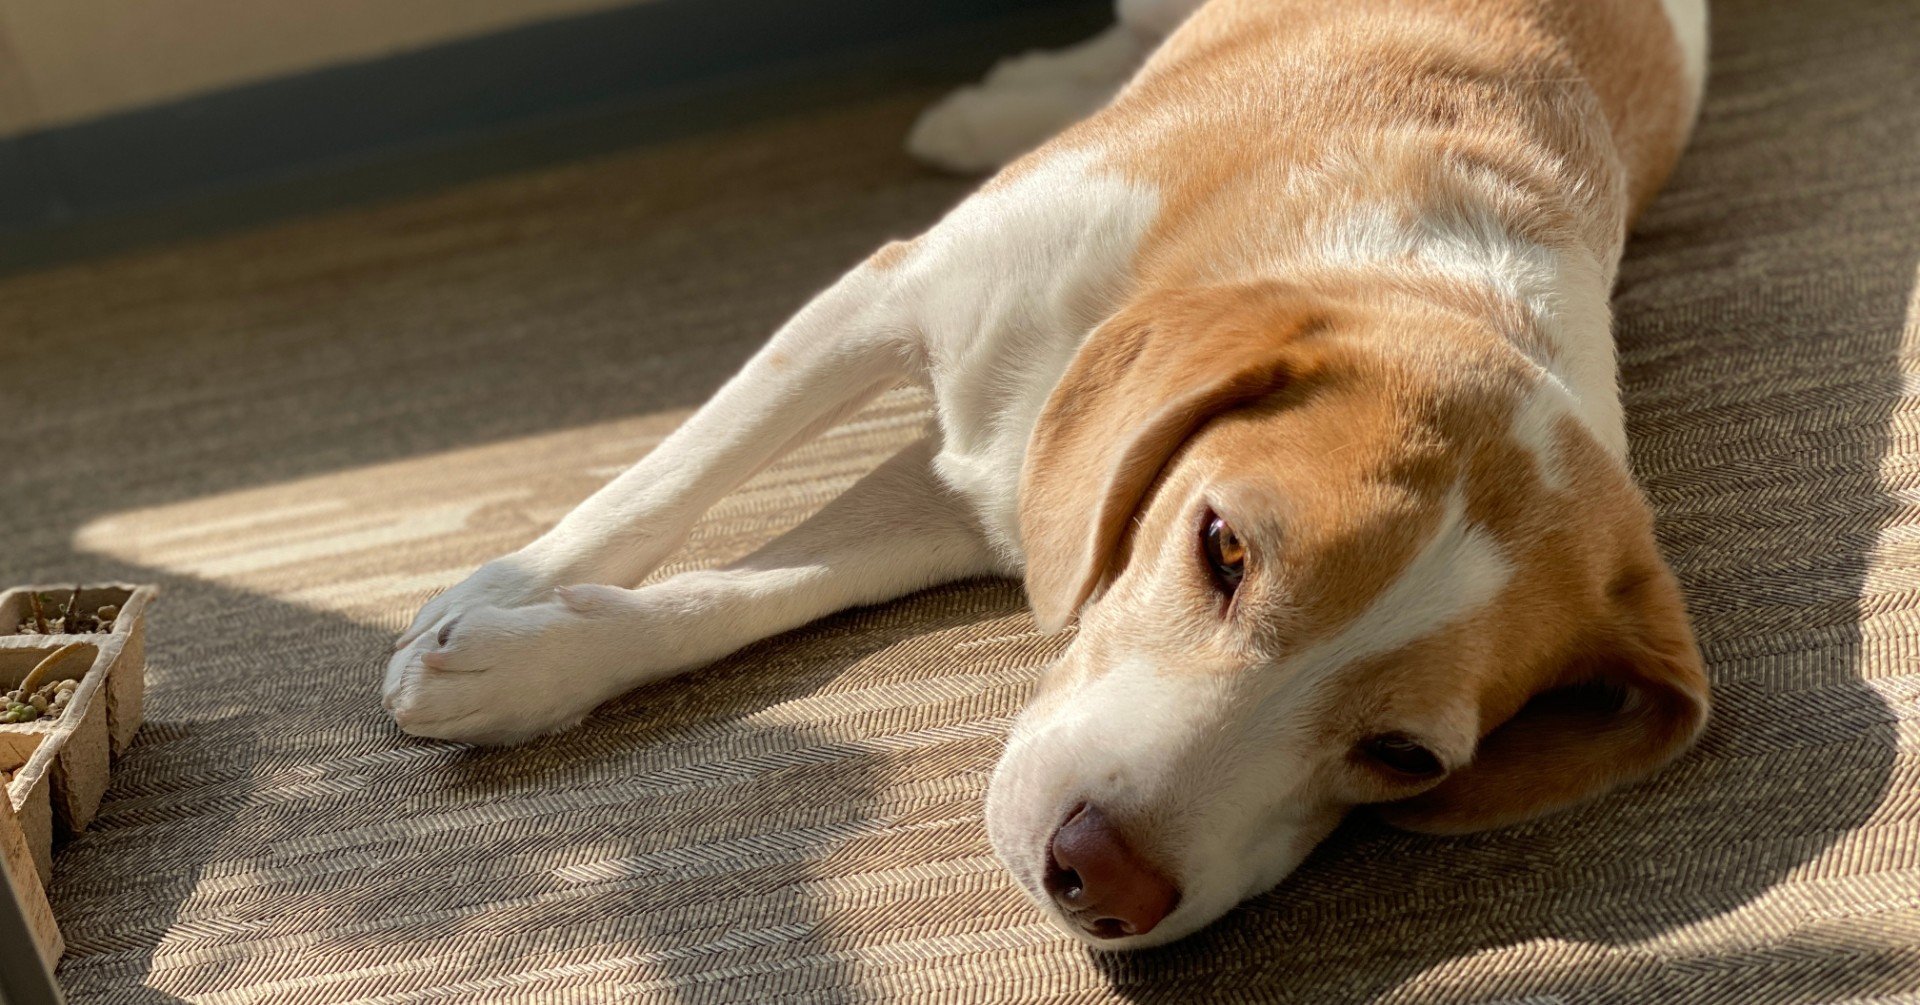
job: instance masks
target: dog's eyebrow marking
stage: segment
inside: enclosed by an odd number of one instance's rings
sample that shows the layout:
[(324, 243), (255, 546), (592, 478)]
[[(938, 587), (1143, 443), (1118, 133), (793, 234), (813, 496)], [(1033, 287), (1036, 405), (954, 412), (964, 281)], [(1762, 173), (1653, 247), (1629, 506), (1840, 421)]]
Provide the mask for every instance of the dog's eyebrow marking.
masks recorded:
[(1361, 614), (1331, 638), (1311, 646), (1291, 661), (1303, 683), (1310, 683), (1356, 661), (1392, 652), (1448, 625), (1491, 601), (1508, 583), (1514, 568), (1490, 534), (1466, 519), (1465, 493), (1457, 485), (1449, 494), (1436, 532), (1396, 578)]

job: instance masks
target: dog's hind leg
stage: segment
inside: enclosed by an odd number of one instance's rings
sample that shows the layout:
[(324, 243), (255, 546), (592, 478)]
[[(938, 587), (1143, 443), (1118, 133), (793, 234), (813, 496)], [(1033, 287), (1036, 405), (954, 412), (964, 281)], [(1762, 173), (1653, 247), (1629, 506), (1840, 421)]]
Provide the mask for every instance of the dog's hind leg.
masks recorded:
[(1083, 43), (1055, 50), (1035, 51), (1000, 60), (979, 84), (958, 89), (924, 111), (910, 130), (906, 145), (910, 154), (929, 165), (961, 173), (979, 173), (1003, 166), (1106, 104), (1160, 43), (1197, 6), (1201, 0), (1117, 0), (1118, 23)]
[(911, 129), (906, 142), (908, 152), (923, 163), (957, 173), (984, 173), (1010, 162), (1106, 104), (1151, 49), (1151, 43), (1123, 25), (1116, 25), (1091, 39), (1061, 50), (1032, 52), (1000, 61), (980, 84), (960, 88), (924, 110)]
[(636, 590), (592, 585), (562, 587), (548, 603), (514, 609), (487, 608), (468, 612), (443, 636), (428, 636), (397, 656), (387, 690), (387, 704), (403, 728), (418, 735), (486, 743), (510, 743), (572, 725), (597, 705), (636, 686), (709, 662), (751, 643), (848, 607), (882, 602), (927, 586), (995, 571), (993, 559), (966, 506), (941, 483), (930, 467), (935, 445), (929, 438), (902, 451), (793, 530), (729, 567), (685, 573)]
[(714, 502), (782, 454), (858, 409), (880, 391), (914, 374), (916, 347), (891, 294), (893, 279), (886, 269), (863, 263), (803, 308), (709, 401), (643, 459), (595, 493), (541, 537), (516, 552), (488, 562), (463, 581), (427, 603), (395, 645), (398, 650), (474, 608), (517, 606), (545, 599), (556, 586), (580, 583), (631, 585), (642, 579), (682, 542), (693, 524)]

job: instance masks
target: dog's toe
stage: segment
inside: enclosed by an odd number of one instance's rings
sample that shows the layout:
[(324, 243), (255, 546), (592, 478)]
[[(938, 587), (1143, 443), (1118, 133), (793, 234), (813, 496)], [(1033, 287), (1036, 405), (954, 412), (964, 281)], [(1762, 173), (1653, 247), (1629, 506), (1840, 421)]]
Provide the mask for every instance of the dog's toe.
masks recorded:
[(578, 615), (558, 604), (511, 610), (484, 607), (449, 621), (433, 634), (422, 637), (390, 660), (383, 688), (383, 703), (402, 730), (417, 736), (491, 744), (514, 743), (576, 724), (591, 706), (591, 697), (568, 687), (565, 677), (570, 658), (567, 637)]

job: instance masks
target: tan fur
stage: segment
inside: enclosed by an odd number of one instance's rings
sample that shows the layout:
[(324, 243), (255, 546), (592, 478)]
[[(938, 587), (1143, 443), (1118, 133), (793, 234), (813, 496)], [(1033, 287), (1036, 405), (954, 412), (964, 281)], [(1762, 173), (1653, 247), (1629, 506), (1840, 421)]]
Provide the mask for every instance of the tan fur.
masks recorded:
[[(1173, 673), (1274, 673), (1290, 655), (1342, 631), (1392, 582), (1435, 528), (1446, 492), (1457, 484), (1466, 491), (1468, 520), (1495, 535), (1516, 571), (1494, 604), (1463, 623), (1340, 673), (1320, 694), (1320, 747), (1340, 753), (1377, 732), (1468, 733), (1455, 774), (1419, 799), (1388, 808), (1394, 822), (1421, 830), (1456, 831), (1503, 824), (1571, 804), (1660, 766), (1695, 736), (1706, 715), (1707, 688), (1676, 585), (1653, 545), (1649, 510), (1625, 470), (1570, 419), (1562, 429), (1567, 486), (1552, 490), (1507, 433), (1530, 370), (1478, 319), (1398, 295), (1364, 304), (1265, 286), (1183, 293), (1117, 318), (1094, 335), (1102, 348), (1078, 357), (1034, 441), (1023, 497), (1031, 551), (1029, 589), (1041, 618), (1063, 620), (1086, 594), (1105, 586), (1081, 635), (1094, 644), (1058, 668), (1046, 691), (1099, 675), (1121, 652), (1155, 651)], [(1255, 543), (1256, 565), (1224, 618), (1193, 552), (1195, 492), (1228, 485), (1237, 528)], [(1374, 346), (1416, 324), (1475, 378), (1444, 379)], [(1561, 699), (1584, 685), (1608, 685), (1628, 706), (1618, 713)], [(1413, 794), (1390, 781), (1363, 777), (1358, 802), (1387, 802)], [(1344, 755), (1331, 758), (1328, 791), (1352, 787), (1352, 767)], [(1113, 617), (1141, 622), (1139, 629), (1112, 626)]]
[(914, 245), (911, 241), (894, 240), (889, 242), (868, 257), (866, 264), (871, 268), (884, 271), (893, 269), (908, 258)]
[(1298, 345), (1337, 320), (1329, 306), (1290, 288), (1266, 286), (1231, 290), (1204, 289), (1154, 298), (1110, 319), (1090, 340), (1091, 351), (1082, 351), (1051, 397), (1052, 402), (1030, 445), (1031, 456), (1047, 460), (1026, 466), (1021, 491), (1030, 593), (1039, 622), (1051, 629), (1064, 624), (1106, 576), (1139, 504), (1174, 450), (1215, 412), (1267, 396), (1287, 383), (1311, 379), (1311, 357)]
[[(1338, 190), (1355, 184), (1418, 204), (1439, 181), (1437, 168), (1468, 162), (1515, 189), (1506, 222), (1522, 235), (1544, 240), (1561, 231), (1606, 258), (1616, 258), (1627, 222), (1666, 178), (1691, 126), (1692, 100), (1680, 79), (1681, 55), (1657, 0), (1213, 0), (1167, 41), (1110, 107), (1074, 128), (1039, 154), (1068, 145), (1112, 151), (1118, 167), (1155, 187), (1166, 208), (1142, 256), (1141, 279), (1148, 286), (1187, 284), (1234, 271), (1250, 255), (1287, 251), (1285, 232), (1273, 242), (1249, 241), (1248, 221), (1310, 221), (1346, 202)], [(1365, 166), (1367, 178), (1326, 177), (1322, 188), (1311, 175), (1344, 158)], [(994, 183), (1019, 176), (1019, 164)]]

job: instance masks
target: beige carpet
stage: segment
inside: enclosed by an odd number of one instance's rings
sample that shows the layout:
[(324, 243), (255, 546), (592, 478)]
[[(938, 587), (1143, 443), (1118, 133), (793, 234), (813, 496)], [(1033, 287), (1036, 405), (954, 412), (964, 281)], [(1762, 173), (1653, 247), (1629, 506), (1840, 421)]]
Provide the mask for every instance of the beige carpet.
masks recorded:
[[(75, 1002), (907, 1001), (1726, 1002), (1920, 1001), (1920, 54), (1920, 7), (1911, 0), (1742, 0), (1719, 5), (1714, 79), (1699, 140), (1633, 246), (1617, 301), (1635, 452), (1712, 663), (1720, 711), (1699, 751), (1645, 786), (1535, 826), (1451, 841), (1350, 824), (1286, 885), (1178, 948), (1121, 960), (1099, 959), (1040, 925), (989, 856), (979, 802), (1006, 721), (1056, 642), (1036, 638), (1012, 584), (981, 581), (846, 615), (615, 704), (574, 733), (513, 751), (484, 753), (402, 737), (380, 713), (374, 691), (386, 644), (417, 603), (482, 558), (523, 541), (673, 426), (802, 298), (883, 238), (917, 231), (964, 189), (911, 169), (895, 150), (920, 94), (182, 247), (0, 281), (0, 425), (12, 443), (0, 497), (0, 578), (158, 580), (148, 724), (117, 770), (100, 820), (59, 854), (53, 891), (71, 950), (60, 972)], [(924, 403), (902, 392), (758, 479), (712, 513), (674, 568), (717, 562), (773, 535), (914, 433)]]

